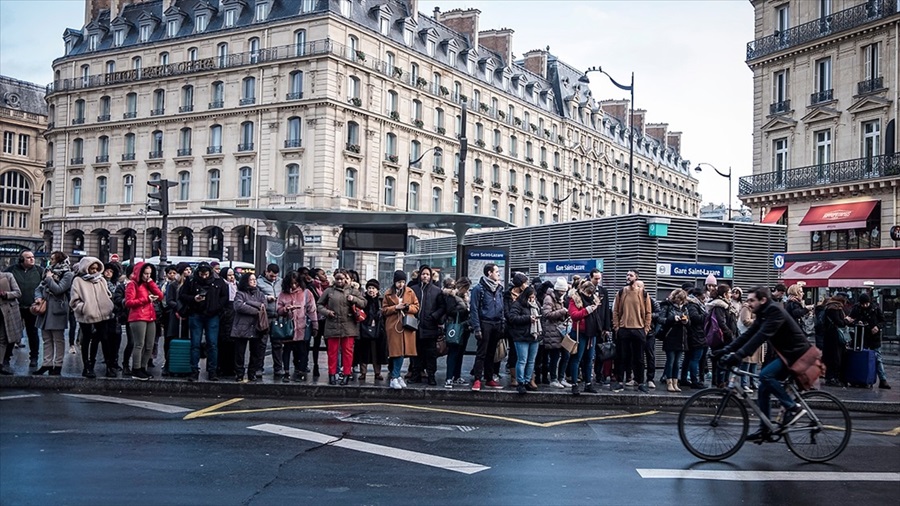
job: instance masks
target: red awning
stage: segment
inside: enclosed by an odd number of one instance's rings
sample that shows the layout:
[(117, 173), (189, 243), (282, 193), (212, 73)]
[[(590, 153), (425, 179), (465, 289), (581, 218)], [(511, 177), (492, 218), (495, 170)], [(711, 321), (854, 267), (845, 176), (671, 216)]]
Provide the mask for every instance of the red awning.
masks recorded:
[(787, 205), (782, 207), (773, 207), (765, 216), (761, 221), (761, 223), (769, 224), (773, 224), (778, 222), (788, 209)]
[(800, 231), (808, 232), (826, 230), (842, 230), (858, 228), (865, 228), (869, 216), (880, 201), (872, 200), (866, 201), (811, 207), (798, 226)]
[(829, 260), (794, 262), (786, 264), (782, 279), (786, 285), (802, 282), (808, 287), (826, 287), (843, 288), (872, 286), (877, 287), (900, 286), (900, 262), (896, 259), (881, 259), (865, 260)]

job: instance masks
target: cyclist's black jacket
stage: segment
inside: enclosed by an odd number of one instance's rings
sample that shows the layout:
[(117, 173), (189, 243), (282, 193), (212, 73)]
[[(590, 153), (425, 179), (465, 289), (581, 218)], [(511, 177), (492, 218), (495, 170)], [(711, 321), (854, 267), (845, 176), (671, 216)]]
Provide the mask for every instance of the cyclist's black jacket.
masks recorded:
[(750, 355), (767, 341), (779, 352), (783, 355), (790, 366), (810, 347), (809, 341), (797, 322), (786, 311), (781, 305), (770, 301), (761, 306), (751, 327), (737, 339), (724, 348), (725, 353), (735, 352), (741, 359)]

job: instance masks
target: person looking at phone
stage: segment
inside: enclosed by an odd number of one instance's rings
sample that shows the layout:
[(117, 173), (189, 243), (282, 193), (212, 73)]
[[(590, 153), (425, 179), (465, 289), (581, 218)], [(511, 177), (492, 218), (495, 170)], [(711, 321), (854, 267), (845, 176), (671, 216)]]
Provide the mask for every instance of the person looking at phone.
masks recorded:
[(132, 350), (132, 378), (144, 381), (148, 380), (152, 377), (147, 371), (148, 364), (152, 356), (153, 346), (156, 334), (156, 325), (157, 315), (153, 304), (162, 298), (163, 294), (155, 282), (156, 274), (156, 268), (151, 264), (139, 261), (132, 273), (132, 282), (127, 284), (125, 288), (125, 306), (128, 310), (128, 324), (134, 337), (134, 346)]
[(199, 377), (200, 346), (202, 338), (205, 332), (207, 352), (206, 367), (209, 381), (217, 381), (218, 343), (220, 316), (229, 302), (229, 289), (223, 280), (212, 275), (212, 269), (208, 263), (202, 261), (198, 266), (196, 271), (183, 286), (179, 295), (179, 299), (186, 308), (189, 315), (189, 322), (191, 341), (191, 374), (188, 381), (197, 381)]

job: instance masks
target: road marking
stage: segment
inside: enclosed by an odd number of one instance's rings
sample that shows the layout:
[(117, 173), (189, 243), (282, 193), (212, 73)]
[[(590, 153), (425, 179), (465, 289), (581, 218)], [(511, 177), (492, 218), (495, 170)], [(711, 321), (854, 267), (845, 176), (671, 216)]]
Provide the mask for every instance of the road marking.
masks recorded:
[(188, 408), (145, 401), (141, 401), (116, 397), (96, 395), (80, 394), (63, 394), (63, 395), (102, 402), (114, 403), (147, 409), (172, 414), (192, 411)]
[(469, 475), (490, 469), (490, 467), (458, 460), (380, 445), (342, 438), (337, 438), (327, 435), (286, 426), (271, 424), (261, 424), (249, 427), (250, 429), (312, 442), (324, 445), (333, 446), (420, 464), (443, 469)]
[(36, 397), (40, 397), (40, 394), (19, 394), (21, 395), (0, 396), (0, 401), (5, 400), (11, 400), (25, 398)]
[(900, 473), (880, 472), (804, 472), (782, 471), (732, 471), (661, 469), (635, 469), (643, 479), (686, 479), (724, 481), (830, 481), (851, 482), (868, 481), (891, 482), (900, 482)]
[(211, 413), (221, 408), (235, 403), (244, 399), (242, 398), (234, 398), (229, 400), (195, 411), (185, 416), (183, 420), (187, 420), (204, 416), (207, 416), (207, 413)]

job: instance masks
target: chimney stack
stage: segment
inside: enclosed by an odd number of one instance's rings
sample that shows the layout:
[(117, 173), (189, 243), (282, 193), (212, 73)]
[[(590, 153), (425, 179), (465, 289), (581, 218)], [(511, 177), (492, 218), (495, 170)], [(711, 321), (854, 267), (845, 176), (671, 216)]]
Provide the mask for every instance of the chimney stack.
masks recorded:
[(637, 131), (637, 135), (644, 135), (644, 126), (645, 118), (647, 111), (642, 109), (634, 109), (634, 121), (633, 128)]
[(477, 49), (479, 44), (479, 30), (478, 32), (480, 10), (476, 9), (455, 9), (441, 14), (437, 8), (435, 10), (435, 20), (443, 24), (449, 28), (459, 33), (467, 36), (472, 47)]
[(606, 100), (600, 101), (601, 110), (606, 114), (616, 119), (625, 125), (628, 123), (629, 109), (629, 101), (622, 99), (620, 100)]
[(511, 29), (504, 28), (497, 30), (489, 30), (483, 31), (478, 34), (479, 40), (481, 45), (498, 54), (504, 59), (503, 64), (510, 65), (512, 58), (512, 34), (515, 32)]
[(524, 65), (527, 70), (544, 78), (546, 78), (547, 74), (546, 70), (548, 61), (548, 55), (547, 51), (538, 49), (527, 52), (524, 56)]
[(409, 15), (416, 23), (418, 20), (418, 0), (409, 0)]
[(681, 141), (682, 132), (668, 132), (666, 142), (667, 146), (673, 149), (676, 153), (680, 153)]
[(658, 123), (654, 124), (646, 124), (646, 131), (647, 135), (660, 142), (664, 147), (667, 143), (667, 130), (668, 124), (664, 123)]
[(85, 20), (84, 25), (88, 24), (99, 16), (100, 11), (110, 9), (110, 0), (85, 0)]

